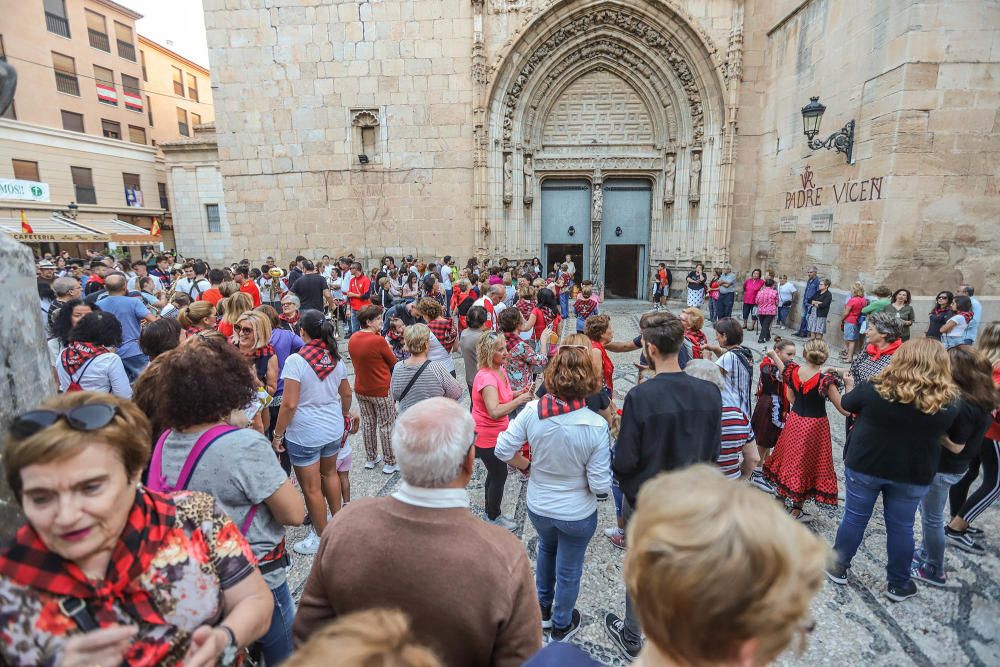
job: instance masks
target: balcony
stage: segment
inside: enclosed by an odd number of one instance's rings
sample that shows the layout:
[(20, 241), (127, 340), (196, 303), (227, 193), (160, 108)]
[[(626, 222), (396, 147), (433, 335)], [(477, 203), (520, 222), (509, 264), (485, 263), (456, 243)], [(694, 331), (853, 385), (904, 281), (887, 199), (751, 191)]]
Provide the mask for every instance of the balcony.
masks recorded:
[(80, 92), (78, 80), (76, 75), (58, 71), (56, 71), (55, 74), (57, 91), (77, 96), (80, 96)]
[(94, 48), (110, 53), (110, 43), (109, 36), (106, 34), (90, 28), (88, 28), (89, 43)]
[(134, 44), (119, 39), (117, 42), (118, 55), (121, 57), (131, 61), (136, 62), (136, 52)]
[(66, 18), (45, 11), (46, 25), (48, 31), (68, 38), (70, 37), (69, 24)]
[(75, 185), (76, 202), (82, 204), (97, 204), (96, 191), (93, 186), (85, 186)]

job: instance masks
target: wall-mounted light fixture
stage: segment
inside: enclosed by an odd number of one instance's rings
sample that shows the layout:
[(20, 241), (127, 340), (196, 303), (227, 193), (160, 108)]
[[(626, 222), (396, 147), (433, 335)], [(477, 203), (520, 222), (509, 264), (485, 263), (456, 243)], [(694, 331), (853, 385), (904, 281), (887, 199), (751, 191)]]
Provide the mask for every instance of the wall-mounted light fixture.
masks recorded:
[(853, 150), (855, 121), (850, 119), (841, 130), (832, 134), (825, 140), (814, 139), (819, 132), (820, 123), (826, 107), (820, 103), (818, 97), (810, 97), (810, 103), (802, 108), (803, 128), (809, 147), (815, 150), (823, 148), (832, 149), (845, 154), (848, 164), (853, 164)]
[(358, 160), (360, 164), (365, 165), (369, 164), (370, 162), (369, 156), (365, 154), (359, 154), (358, 156)]
[(615, 229), (615, 233), (616, 237), (620, 237), (623, 235), (623, 231), (621, 227), (617, 226)]
[(74, 202), (71, 201), (67, 207), (69, 213), (69, 217), (73, 219), (77, 219), (78, 211), (78, 205)]
[(574, 236), (576, 232), (575, 226), (571, 225), (570, 225), (567, 231), (569, 236)]

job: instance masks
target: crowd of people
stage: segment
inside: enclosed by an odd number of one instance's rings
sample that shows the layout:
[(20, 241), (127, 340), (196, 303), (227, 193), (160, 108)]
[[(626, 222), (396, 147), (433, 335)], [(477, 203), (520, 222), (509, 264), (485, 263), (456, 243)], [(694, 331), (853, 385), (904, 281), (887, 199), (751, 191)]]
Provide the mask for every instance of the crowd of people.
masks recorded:
[[(677, 315), (667, 309), (672, 276), (663, 264), (653, 274), (653, 308), (641, 316), (639, 337), (618, 342), (597, 285), (578, 278), (570, 256), (547, 271), (540, 262), (421, 260), (384, 257), (368, 270), (352, 256), (225, 267), (158, 254), (141, 261), (41, 259), (38, 266), (40, 299), (57, 394), (14, 420), (4, 441), (6, 478), (28, 521), (0, 553), (0, 661), (13, 665), (230, 665), (248, 657), (265, 665), (373, 664), (424, 665), (599, 665), (569, 642), (587, 622), (578, 604), (587, 547), (597, 532), (599, 503), (613, 498), (618, 523), (603, 535), (624, 554), (624, 613), (605, 613), (599, 622), (624, 658), (646, 664), (768, 664), (808, 630), (808, 607), (824, 578), (843, 585), (880, 495), (887, 529), (886, 596), (897, 603), (917, 594), (916, 582), (944, 586), (948, 544), (973, 555), (984, 553), (975, 521), (1000, 495), (997, 464), (1000, 451), (1000, 322), (981, 325), (982, 309), (971, 286), (939, 294), (926, 337), (909, 338), (915, 317), (909, 291), (855, 286), (844, 306), (845, 365), (832, 364), (825, 334), (833, 296), (828, 281), (808, 271), (798, 342), (770, 335), (772, 323), (784, 330), (798, 290), (784, 277), (754, 269), (741, 285), (729, 265), (708, 276), (700, 264), (687, 275), (686, 306)], [(526, 484), (527, 518), (538, 537), (534, 570), (502, 501), (511, 475)], [(364, 474), (400, 476), (390, 496), (351, 499), (352, 434), (363, 442)], [(845, 507), (832, 549), (809, 529), (811, 503)], [(639, 351), (640, 381), (621, 398), (610, 353)], [(298, 606), (288, 588), (289, 549), (314, 560)], [(827, 400), (847, 422), (843, 479), (836, 473)], [(477, 458), (485, 471), (481, 518), (469, 508)], [(766, 351), (759, 364), (743, 338), (754, 329)], [(286, 528), (304, 525), (308, 536), (287, 548)], [(917, 509), (921, 513), (922, 541), (913, 540)], [(716, 341), (706, 337), (705, 300)], [(743, 317), (731, 316), (740, 293)]]

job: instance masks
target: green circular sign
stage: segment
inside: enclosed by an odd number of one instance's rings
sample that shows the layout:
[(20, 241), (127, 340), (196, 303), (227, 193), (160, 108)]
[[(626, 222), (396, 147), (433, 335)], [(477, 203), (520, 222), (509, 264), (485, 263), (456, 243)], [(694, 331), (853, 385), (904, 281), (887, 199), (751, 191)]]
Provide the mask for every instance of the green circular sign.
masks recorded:
[(43, 189), (38, 186), (31, 186), (31, 191), (33, 195), (37, 197), (41, 197), (43, 194)]

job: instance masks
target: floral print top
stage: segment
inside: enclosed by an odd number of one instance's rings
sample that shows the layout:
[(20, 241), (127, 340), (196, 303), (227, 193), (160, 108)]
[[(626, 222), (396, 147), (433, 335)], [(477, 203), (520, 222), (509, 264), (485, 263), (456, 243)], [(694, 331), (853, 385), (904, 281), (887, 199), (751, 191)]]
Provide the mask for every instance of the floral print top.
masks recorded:
[(534, 380), (534, 374), (546, 366), (548, 358), (545, 354), (536, 352), (530, 344), (515, 334), (505, 333), (508, 347), (508, 356), (504, 364), (509, 380), (511, 389), (515, 394), (533, 385)]
[[(224, 591), (245, 579), (255, 570), (255, 561), (248, 544), (233, 521), (219, 509), (210, 495), (186, 490), (169, 496), (139, 489), (129, 521), (109, 564), (108, 578), (101, 582), (88, 581), (74, 564), (47, 550), (30, 526), (21, 527), (13, 543), (0, 550), (0, 664), (18, 666), (59, 664), (68, 639), (80, 632), (74, 620), (63, 612), (59, 603), (68, 598), (81, 598), (100, 627), (116, 624), (139, 625), (139, 631), (125, 655), (123, 665), (179, 665), (189, 646), (191, 633), (201, 625), (218, 623), (222, 614)], [(72, 595), (59, 594), (64, 590), (78, 591)]]

